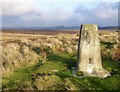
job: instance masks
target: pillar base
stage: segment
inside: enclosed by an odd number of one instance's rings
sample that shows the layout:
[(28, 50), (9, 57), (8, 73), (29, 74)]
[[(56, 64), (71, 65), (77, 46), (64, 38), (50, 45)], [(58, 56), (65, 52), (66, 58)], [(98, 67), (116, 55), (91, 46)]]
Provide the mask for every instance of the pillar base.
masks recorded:
[(78, 70), (77, 67), (73, 67), (72, 71), (73, 69), (73, 75), (79, 78), (81, 78), (87, 76), (91, 76), (96, 77), (105, 78), (109, 76), (111, 76), (111, 74), (106, 70), (104, 68), (100, 69), (96, 69), (91, 72), (87, 71), (81, 71), (83, 72), (83, 76), (78, 76), (77, 73), (78, 72), (82, 70)]

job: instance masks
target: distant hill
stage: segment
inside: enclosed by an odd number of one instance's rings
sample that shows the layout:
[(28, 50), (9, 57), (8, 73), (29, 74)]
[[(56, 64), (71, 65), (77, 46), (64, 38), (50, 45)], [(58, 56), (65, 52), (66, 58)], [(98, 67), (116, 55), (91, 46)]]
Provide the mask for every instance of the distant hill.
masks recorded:
[[(33, 30), (80, 30), (80, 26), (56, 26), (54, 27), (4, 27), (1, 29), (25, 29), (30, 30), (28, 29)], [(99, 26), (98, 29), (103, 30), (118, 30), (118, 26), (107, 26), (103, 27)]]
[(100, 27), (100, 29), (107, 30), (118, 30), (119, 26), (108, 26), (104, 27)]

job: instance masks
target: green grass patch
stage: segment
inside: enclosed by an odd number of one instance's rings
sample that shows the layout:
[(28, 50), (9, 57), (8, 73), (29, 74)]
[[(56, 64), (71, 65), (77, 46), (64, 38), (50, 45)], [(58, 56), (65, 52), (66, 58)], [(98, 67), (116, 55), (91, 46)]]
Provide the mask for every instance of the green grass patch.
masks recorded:
[(57, 90), (57, 88), (60, 89), (66, 89), (66, 86), (64, 81), (66, 78), (70, 80), (71, 82), (72, 83), (68, 86), (72, 85), (71, 86), (75, 85), (77, 89), (78, 87), (80, 91), (81, 90), (119, 90), (120, 88), (120, 62), (116, 62), (112, 59), (109, 57), (104, 58), (102, 59), (103, 63), (103, 67), (111, 73), (111, 76), (104, 79), (99, 78), (95, 77), (88, 77), (78, 78), (72, 75), (72, 67), (75, 67), (76, 65), (76, 55), (64, 54), (61, 55), (57, 54), (49, 54), (47, 57), (47, 61), (43, 64), (39, 61), (34, 65), (27, 67), (22, 67), (15, 70), (13, 74), (8, 77), (3, 77), (3, 89), (13, 90), (28, 89), (36, 89), (34, 83), (37, 78), (41, 78), (45, 79), (45, 76), (48, 76), (55, 75), (62, 80), (61, 83), (62, 84), (57, 85), (54, 87), (53, 88)]
[(101, 47), (102, 47), (110, 49), (114, 47), (112, 46), (117, 43), (105, 42), (100, 42), (101, 44), (100, 43)]
[(20, 68), (13, 72), (15, 73), (13, 74), (8, 77), (3, 77), (3, 82), (2, 87), (3, 85), (3, 89), (5, 89), (14, 90), (12, 89), (16, 90), (26, 88), (31, 86), (32, 75), (31, 77), (32, 73), (32, 67), (22, 67)]

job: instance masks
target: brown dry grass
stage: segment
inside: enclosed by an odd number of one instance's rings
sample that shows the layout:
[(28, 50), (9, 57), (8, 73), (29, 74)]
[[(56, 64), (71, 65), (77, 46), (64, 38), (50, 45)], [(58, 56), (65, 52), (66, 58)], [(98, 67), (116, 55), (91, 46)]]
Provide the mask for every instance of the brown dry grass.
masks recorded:
[[(2, 55), (3, 59), (3, 63), (6, 62), (10, 65), (15, 62), (18, 62), (14, 65), (16, 66), (25, 65), (22, 62), (30, 63), (28, 62), (34, 63), (31, 61), (38, 62), (36, 61), (40, 60), (44, 61), (46, 59), (47, 55), (47, 53), (42, 49), (44, 48), (48, 48), (48, 46), (50, 50), (56, 53), (70, 53), (68, 54), (72, 53), (76, 53), (77, 51), (77, 47), (79, 35), (79, 31), (45, 31), (38, 31), (16, 30), (11, 31), (7, 30), (6, 31), (4, 30), (2, 34), (2, 40), (1, 38), (2, 44), (1, 44), (3, 47), (3, 51)], [(102, 41), (112, 41), (116, 42), (116, 32), (100, 31), (100, 33), (102, 32), (101, 36), (99, 37), (102, 37)], [(42, 54), (38, 55), (40, 54), (32, 49), (37, 48), (38, 51), (40, 50), (41, 51), (40, 53)], [(115, 52), (118, 53), (117, 56), (113, 56), (116, 58), (119, 58), (119, 51)], [(112, 37), (104, 37), (104, 34), (110, 36)], [(105, 51), (104, 56), (107, 51), (105, 48), (104, 53)], [(12, 55), (12, 57), (10, 56), (8, 55)], [(34, 56), (34, 58), (31, 57)], [(11, 66), (12, 68), (14, 67), (12, 66)], [(19, 61), (18, 59), (19, 57)], [(36, 33), (37, 32), (39, 33)], [(112, 34), (114, 35), (111, 35)], [(14, 61), (15, 60), (17, 61)]]

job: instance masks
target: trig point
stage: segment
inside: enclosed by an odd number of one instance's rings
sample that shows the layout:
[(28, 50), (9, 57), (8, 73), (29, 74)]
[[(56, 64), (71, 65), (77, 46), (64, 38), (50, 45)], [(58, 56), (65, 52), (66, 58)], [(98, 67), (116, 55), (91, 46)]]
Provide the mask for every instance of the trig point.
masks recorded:
[(74, 71), (74, 75), (75, 74), (80, 71), (83, 72), (83, 76), (92, 76), (104, 78), (111, 75), (110, 74), (110, 73), (104, 69), (102, 67), (101, 55), (100, 50), (100, 45), (99, 38), (98, 29), (97, 25), (91, 24), (83, 24), (85, 25), (81, 25), (79, 40), (78, 49), (78, 55), (77, 62), (78, 62), (76, 70)]

